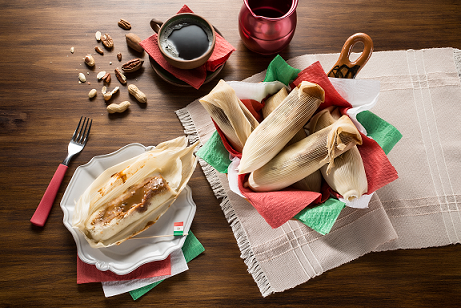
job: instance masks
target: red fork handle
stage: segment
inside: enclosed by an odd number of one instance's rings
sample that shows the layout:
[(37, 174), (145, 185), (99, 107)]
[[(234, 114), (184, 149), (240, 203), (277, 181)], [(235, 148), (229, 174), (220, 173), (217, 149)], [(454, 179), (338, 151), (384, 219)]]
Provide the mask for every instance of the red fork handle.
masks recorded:
[(60, 164), (56, 171), (43, 196), (34, 214), (31, 219), (31, 223), (37, 226), (43, 227), (47, 219), (53, 204), (61, 183), (64, 177), (65, 173), (68, 168), (69, 167), (63, 164)]

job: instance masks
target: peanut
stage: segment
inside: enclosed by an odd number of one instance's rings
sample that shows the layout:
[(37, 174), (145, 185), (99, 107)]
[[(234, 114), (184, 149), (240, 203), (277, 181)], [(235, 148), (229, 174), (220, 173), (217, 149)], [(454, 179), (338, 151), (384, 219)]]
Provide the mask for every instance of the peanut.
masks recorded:
[(96, 89), (92, 89), (92, 91), (91, 89), (88, 95), (90, 99), (94, 98), (97, 94), (97, 90)]
[(91, 54), (87, 54), (84, 59), (84, 62), (90, 67), (94, 67), (95, 65), (95, 61)]
[(100, 80), (105, 76), (106, 72), (107, 71), (102, 71), (97, 74), (97, 79)]
[(113, 89), (112, 91), (108, 92), (107, 91), (107, 87), (105, 86), (103, 86), (102, 91), (103, 97), (104, 95), (104, 100), (107, 101), (111, 99), (114, 93), (115, 94), (119, 89), (119, 87), (118, 86)]
[(83, 73), (79, 73), (78, 75), (79, 81), (80, 83), (84, 83), (86, 82), (86, 78), (84, 74)]
[(129, 84), (131, 85), (128, 85), (128, 90), (130, 94), (136, 98), (138, 102), (143, 103), (147, 103), (147, 98), (145, 94), (143, 92), (139, 90), (137, 86), (133, 84)]
[(128, 109), (129, 106), (131, 105), (129, 101), (124, 101), (118, 104), (114, 103), (112, 103), (107, 106), (107, 111), (110, 113), (121, 113)]

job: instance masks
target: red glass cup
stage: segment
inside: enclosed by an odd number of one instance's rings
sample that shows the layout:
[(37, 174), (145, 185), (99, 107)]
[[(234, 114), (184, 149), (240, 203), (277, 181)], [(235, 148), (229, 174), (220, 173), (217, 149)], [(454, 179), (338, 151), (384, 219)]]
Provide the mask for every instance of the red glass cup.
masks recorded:
[(240, 36), (245, 46), (252, 51), (260, 54), (267, 55), (278, 53), (282, 50), (289, 44), (293, 37), (295, 32), (297, 21), (296, 9), (298, 4), (298, 0), (245, 0), (241, 8), (239, 15), (239, 30)]

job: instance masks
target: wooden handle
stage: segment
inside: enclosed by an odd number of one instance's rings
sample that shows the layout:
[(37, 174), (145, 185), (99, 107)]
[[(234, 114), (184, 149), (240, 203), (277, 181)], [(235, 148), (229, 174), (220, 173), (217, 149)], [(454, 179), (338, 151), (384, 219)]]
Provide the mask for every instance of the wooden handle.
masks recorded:
[[(329, 77), (340, 78), (347, 78), (351, 79), (355, 77), (371, 56), (373, 49), (373, 42), (371, 38), (366, 34), (362, 33), (356, 33), (347, 39), (343, 47), (340, 55), (338, 60), (328, 74)], [(364, 43), (364, 48), (362, 54), (352, 63), (349, 58), (353, 48), (355, 44), (359, 43), (360, 42)]]

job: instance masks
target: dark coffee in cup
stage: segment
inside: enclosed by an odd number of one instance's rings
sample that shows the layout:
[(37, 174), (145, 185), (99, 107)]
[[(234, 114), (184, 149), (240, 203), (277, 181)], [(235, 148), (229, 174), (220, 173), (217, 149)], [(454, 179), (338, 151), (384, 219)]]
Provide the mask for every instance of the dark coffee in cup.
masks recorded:
[(214, 31), (209, 23), (202, 18), (192, 14), (178, 14), (167, 21), (162, 27), (159, 32), (159, 47), (164, 55), (178, 61), (192, 61), (210, 53), (210, 49), (214, 48), (215, 36)]
[(212, 36), (211, 31), (207, 31), (195, 22), (193, 23), (189, 21), (181, 21), (181, 22), (172, 26), (165, 30), (164, 36), (161, 42), (161, 47), (173, 57), (187, 60), (191, 60), (199, 57), (206, 53), (211, 46), (211, 38)]

